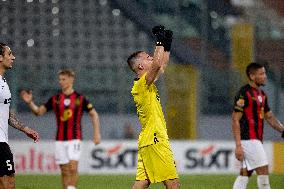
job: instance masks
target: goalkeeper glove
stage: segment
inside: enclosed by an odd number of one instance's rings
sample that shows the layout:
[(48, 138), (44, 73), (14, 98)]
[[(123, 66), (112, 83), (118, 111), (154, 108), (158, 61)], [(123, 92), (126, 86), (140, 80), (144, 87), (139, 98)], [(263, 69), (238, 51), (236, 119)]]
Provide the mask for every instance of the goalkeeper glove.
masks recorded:
[(156, 45), (159, 46), (163, 46), (163, 44), (165, 33), (165, 27), (161, 25), (157, 26), (156, 26), (152, 28), (152, 32), (156, 38)]
[(282, 134), (281, 136), (284, 140), (284, 131), (282, 131)]
[(171, 45), (173, 37), (173, 32), (170, 30), (165, 30), (163, 42), (164, 50), (169, 52), (171, 48)]
[(157, 26), (156, 26), (152, 28), (152, 33), (155, 35), (156, 39), (156, 45), (159, 46), (163, 46), (165, 51), (170, 51), (171, 47), (172, 40), (173, 36), (173, 32), (170, 30), (165, 30), (165, 27), (161, 25)]

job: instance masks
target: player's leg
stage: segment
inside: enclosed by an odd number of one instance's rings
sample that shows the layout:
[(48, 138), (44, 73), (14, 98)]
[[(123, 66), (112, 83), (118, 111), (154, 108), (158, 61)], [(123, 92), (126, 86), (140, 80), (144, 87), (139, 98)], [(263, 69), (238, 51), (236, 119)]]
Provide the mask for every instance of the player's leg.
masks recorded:
[(4, 176), (0, 176), (0, 189), (4, 189)]
[(68, 151), (69, 169), (69, 181), (67, 189), (76, 189), (76, 188), (78, 181), (78, 164), (81, 154), (82, 149), (81, 144), (81, 140), (70, 140), (72, 141), (68, 141)]
[(171, 180), (167, 180), (163, 182), (166, 187), (166, 189), (179, 189), (180, 188), (180, 184), (179, 179), (169, 179)]
[(257, 184), (259, 189), (270, 189), (269, 176), (268, 177), (269, 172), (268, 167), (268, 160), (265, 151), (261, 142), (257, 140), (255, 140), (254, 142), (253, 140), (253, 145), (251, 149), (250, 149), (252, 153), (251, 156), (254, 158), (251, 164), (252, 167), (256, 172), (258, 176), (257, 177)]
[(0, 189), (15, 189), (15, 174), (10, 174), (12, 175), (5, 175), (0, 177)]
[(249, 171), (245, 168), (241, 168), (240, 170), (240, 174), (236, 179), (233, 186), (233, 189), (246, 189), (247, 185), (249, 181), (249, 177), (252, 175), (253, 171)]
[(67, 189), (67, 188), (69, 181), (69, 164), (67, 148), (67, 143), (62, 141), (56, 141), (55, 144), (55, 154), (56, 164), (58, 164), (60, 168), (61, 172), (61, 178), (63, 189)]
[(155, 144), (145, 147), (141, 149), (141, 154), (147, 175), (150, 182), (151, 183), (156, 183), (163, 182), (166, 186), (168, 188), (179, 188), (179, 184), (177, 171), (176, 168), (173, 154), (170, 147), (169, 141), (165, 140), (167, 141), (160, 141)]
[(264, 165), (266, 166), (259, 167), (255, 169), (256, 172), (258, 176), (257, 177), (257, 184), (259, 189), (270, 189), (269, 175), (268, 165)]
[(75, 189), (77, 185), (78, 179), (78, 161), (72, 160), (70, 160), (69, 167), (69, 172), (70, 176), (69, 174), (70, 177), (68, 187), (67, 189)]
[(141, 154), (141, 150), (138, 150), (138, 161), (137, 166), (136, 181), (135, 181), (133, 186), (132, 189), (148, 189), (150, 184), (150, 182), (148, 178), (148, 175), (147, 175), (143, 160)]
[(61, 173), (61, 177), (63, 188), (63, 189), (67, 189), (67, 187), (69, 183), (70, 176), (69, 175), (69, 163), (67, 164), (61, 164), (60, 167)]
[(138, 180), (140, 181), (135, 181), (134, 185), (133, 185), (132, 189), (148, 189), (150, 184), (149, 180)]
[(253, 171), (252, 171), (248, 171), (248, 167), (251, 170), (250, 161), (251, 161), (251, 157), (250, 153), (251, 151), (250, 149), (252, 145), (251, 146), (251, 141), (240, 141), (242, 142), (242, 146), (244, 150), (244, 158), (242, 162), (241, 163), (242, 168), (240, 170), (240, 174), (236, 179), (233, 186), (233, 189), (246, 189), (247, 185), (249, 181), (249, 177), (250, 177)]
[(13, 155), (8, 144), (4, 142), (0, 142), (0, 188), (9, 189), (14, 189), (15, 187), (15, 171), (13, 159)]

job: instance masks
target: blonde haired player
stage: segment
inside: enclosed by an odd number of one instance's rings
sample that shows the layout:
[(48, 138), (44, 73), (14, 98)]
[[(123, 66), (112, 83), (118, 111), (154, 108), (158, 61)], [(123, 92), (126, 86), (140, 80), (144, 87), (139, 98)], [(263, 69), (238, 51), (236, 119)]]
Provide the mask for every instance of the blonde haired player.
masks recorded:
[(44, 115), (47, 111), (53, 111), (56, 118), (57, 128), (55, 146), (55, 153), (56, 163), (60, 166), (63, 189), (76, 189), (79, 177), (78, 166), (82, 150), (81, 142), (83, 138), (81, 120), (84, 112), (88, 112), (92, 122), (93, 128), (93, 141), (95, 144), (99, 144), (101, 139), (99, 116), (92, 104), (87, 100), (85, 96), (79, 93), (73, 88), (75, 76), (75, 74), (72, 70), (66, 69), (58, 72), (58, 81), (62, 91), (52, 96), (46, 103), (39, 106), (34, 103), (32, 92), (23, 90), (21, 93), (22, 100), (27, 103), (29, 107), (35, 115), (40, 116)]
[(167, 189), (176, 189), (180, 188), (178, 177), (172, 151), (171, 150), (167, 133), (166, 124), (163, 113), (157, 88), (154, 83), (163, 72), (169, 59), (169, 54), (172, 38), (172, 32), (169, 30), (165, 30), (163, 26), (157, 26), (151, 29), (157, 40), (154, 56), (152, 57), (143, 51), (138, 51), (129, 56), (127, 61), (132, 71), (136, 72), (137, 78), (135, 81), (131, 93), (132, 93), (137, 110), (137, 114), (142, 127), (138, 142), (138, 162), (136, 180), (132, 188), (135, 189), (147, 189), (151, 183), (163, 182)]

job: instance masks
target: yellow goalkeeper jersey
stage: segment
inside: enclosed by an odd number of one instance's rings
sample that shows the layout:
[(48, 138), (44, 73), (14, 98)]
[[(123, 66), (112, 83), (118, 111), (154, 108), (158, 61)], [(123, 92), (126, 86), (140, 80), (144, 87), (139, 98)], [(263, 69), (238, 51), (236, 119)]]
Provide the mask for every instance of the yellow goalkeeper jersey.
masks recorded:
[(140, 79), (136, 79), (132, 88), (131, 93), (132, 93), (137, 110), (137, 114), (142, 127), (138, 140), (138, 147), (140, 148), (146, 146), (151, 145), (164, 140), (168, 140), (165, 118), (163, 113), (159, 95), (156, 86), (152, 84), (148, 86), (146, 83), (146, 77), (145, 79), (146, 73)]

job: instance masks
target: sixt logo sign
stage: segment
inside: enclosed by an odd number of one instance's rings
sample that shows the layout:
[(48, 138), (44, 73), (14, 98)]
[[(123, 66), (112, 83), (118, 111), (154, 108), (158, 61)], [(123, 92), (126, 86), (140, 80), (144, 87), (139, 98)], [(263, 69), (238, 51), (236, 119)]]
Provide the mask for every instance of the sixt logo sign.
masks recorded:
[(114, 146), (107, 148), (96, 148), (91, 151), (92, 162), (91, 165), (92, 168), (97, 169), (106, 168), (111, 169), (120, 167), (125, 168), (136, 168), (137, 162), (137, 152), (138, 154), (137, 148), (125, 148), (124, 149), (123, 144), (118, 144)]
[(201, 149), (197, 148), (192, 148), (187, 150), (185, 153), (186, 162), (185, 167), (187, 169), (194, 169), (198, 168), (203, 169), (215, 168), (220, 169), (228, 169), (229, 167), (230, 157), (232, 153), (232, 149), (228, 148), (217, 148), (213, 145), (211, 145)]

